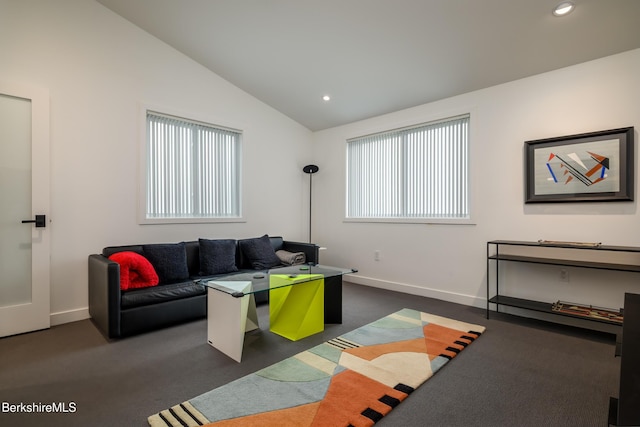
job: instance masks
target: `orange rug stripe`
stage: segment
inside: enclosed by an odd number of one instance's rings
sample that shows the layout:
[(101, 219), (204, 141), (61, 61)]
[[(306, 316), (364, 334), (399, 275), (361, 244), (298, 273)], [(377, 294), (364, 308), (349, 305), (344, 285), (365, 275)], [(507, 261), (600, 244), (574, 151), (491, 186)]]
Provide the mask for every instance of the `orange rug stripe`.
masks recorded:
[(455, 348), (461, 351), (465, 348), (463, 345), (455, 344), (454, 341), (460, 341), (465, 342), (468, 344), (473, 342), (467, 339), (461, 338), (462, 335), (466, 335), (466, 332), (451, 329), (435, 324), (428, 324), (423, 327), (425, 338), (424, 340), (426, 344), (428, 354), (435, 357), (441, 354), (447, 355), (451, 357), (456, 357), (457, 353), (453, 351), (447, 350), (447, 347)]
[(278, 410), (227, 420), (210, 423), (205, 425), (205, 427), (307, 427), (311, 425), (321, 403), (319, 402), (303, 405), (297, 407)]
[[(361, 412), (370, 407), (375, 409), (381, 405), (379, 412), (388, 413), (392, 408), (377, 401), (385, 395), (391, 396), (399, 400), (404, 400), (408, 395), (403, 393), (355, 372), (347, 370), (337, 374), (332, 378), (330, 386), (311, 426), (316, 427), (323, 427), (346, 426), (350, 423), (355, 426), (363, 425), (373, 425), (373, 422), (365, 417), (359, 416)], [(366, 421), (370, 424), (361, 424)]]

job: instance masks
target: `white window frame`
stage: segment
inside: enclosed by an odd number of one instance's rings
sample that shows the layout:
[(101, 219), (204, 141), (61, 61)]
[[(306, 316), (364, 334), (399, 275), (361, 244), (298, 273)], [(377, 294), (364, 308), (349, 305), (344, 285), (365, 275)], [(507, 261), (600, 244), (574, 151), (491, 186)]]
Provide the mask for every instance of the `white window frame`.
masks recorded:
[[(345, 185), (345, 222), (401, 223), (451, 224), (470, 225), (474, 224), (472, 212), (473, 201), (472, 180), (472, 127), (471, 112), (453, 114), (448, 117), (435, 119), (416, 124), (410, 124), (401, 126), (389, 127), (383, 130), (378, 129), (355, 136), (347, 139), (347, 143), (345, 149), (345, 166), (346, 170)], [(467, 129), (467, 135), (466, 158), (467, 165), (465, 175), (467, 191), (467, 215), (462, 217), (411, 216), (381, 216), (377, 217), (371, 216), (349, 216), (349, 184), (349, 143), (355, 141), (363, 139), (369, 136), (382, 135), (395, 132), (409, 131), (413, 129), (459, 119), (467, 116), (469, 121)]]
[[(243, 131), (235, 126), (224, 126), (216, 124), (212, 124), (210, 120), (196, 118), (193, 114), (172, 111), (166, 108), (145, 105), (140, 107), (140, 132), (139, 163), (140, 167), (139, 182), (138, 217), (138, 224), (178, 224), (201, 223), (230, 223), (245, 222), (243, 215), (242, 167), (243, 162), (242, 145)], [(148, 151), (149, 147), (147, 113), (156, 115), (227, 131), (236, 132), (240, 135), (238, 143), (236, 160), (237, 186), (238, 212), (237, 216), (193, 216), (171, 217), (147, 217), (147, 209), (149, 158)]]

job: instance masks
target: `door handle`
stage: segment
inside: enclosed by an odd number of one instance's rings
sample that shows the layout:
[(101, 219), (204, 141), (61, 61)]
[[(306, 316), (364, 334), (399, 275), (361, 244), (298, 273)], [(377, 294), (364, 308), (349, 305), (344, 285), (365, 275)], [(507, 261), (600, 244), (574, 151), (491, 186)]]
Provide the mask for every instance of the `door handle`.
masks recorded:
[(46, 216), (44, 215), (35, 215), (35, 219), (31, 220), (22, 220), (22, 223), (35, 223), (35, 227), (40, 228), (46, 227)]

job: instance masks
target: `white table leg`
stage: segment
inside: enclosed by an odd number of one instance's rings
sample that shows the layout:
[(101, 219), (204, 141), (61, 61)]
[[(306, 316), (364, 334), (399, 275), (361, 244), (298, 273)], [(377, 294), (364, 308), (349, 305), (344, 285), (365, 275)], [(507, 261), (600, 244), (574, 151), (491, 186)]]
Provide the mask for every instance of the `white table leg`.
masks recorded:
[(253, 330), (259, 329), (258, 319), (257, 315), (257, 311), (254, 294), (252, 294), (249, 296), (242, 297), (245, 298), (249, 297), (249, 301), (247, 315), (246, 320), (246, 326), (245, 333)]
[[(207, 315), (208, 331), (208, 343), (212, 346), (238, 362), (241, 361), (245, 332), (259, 328), (255, 300), (253, 294), (246, 295), (242, 297), (234, 297), (226, 293), (208, 287), (208, 311)], [(225, 286), (229, 287), (232, 283), (234, 288), (238, 287), (237, 291), (248, 292), (251, 288), (251, 282), (225, 282)]]

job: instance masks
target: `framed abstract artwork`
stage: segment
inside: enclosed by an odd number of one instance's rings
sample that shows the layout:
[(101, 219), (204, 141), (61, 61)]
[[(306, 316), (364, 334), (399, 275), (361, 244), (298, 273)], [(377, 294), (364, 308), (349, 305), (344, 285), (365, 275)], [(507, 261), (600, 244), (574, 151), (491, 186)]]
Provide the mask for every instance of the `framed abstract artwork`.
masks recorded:
[(525, 142), (526, 194), (524, 203), (551, 202), (632, 201), (634, 196), (634, 127), (622, 128)]

